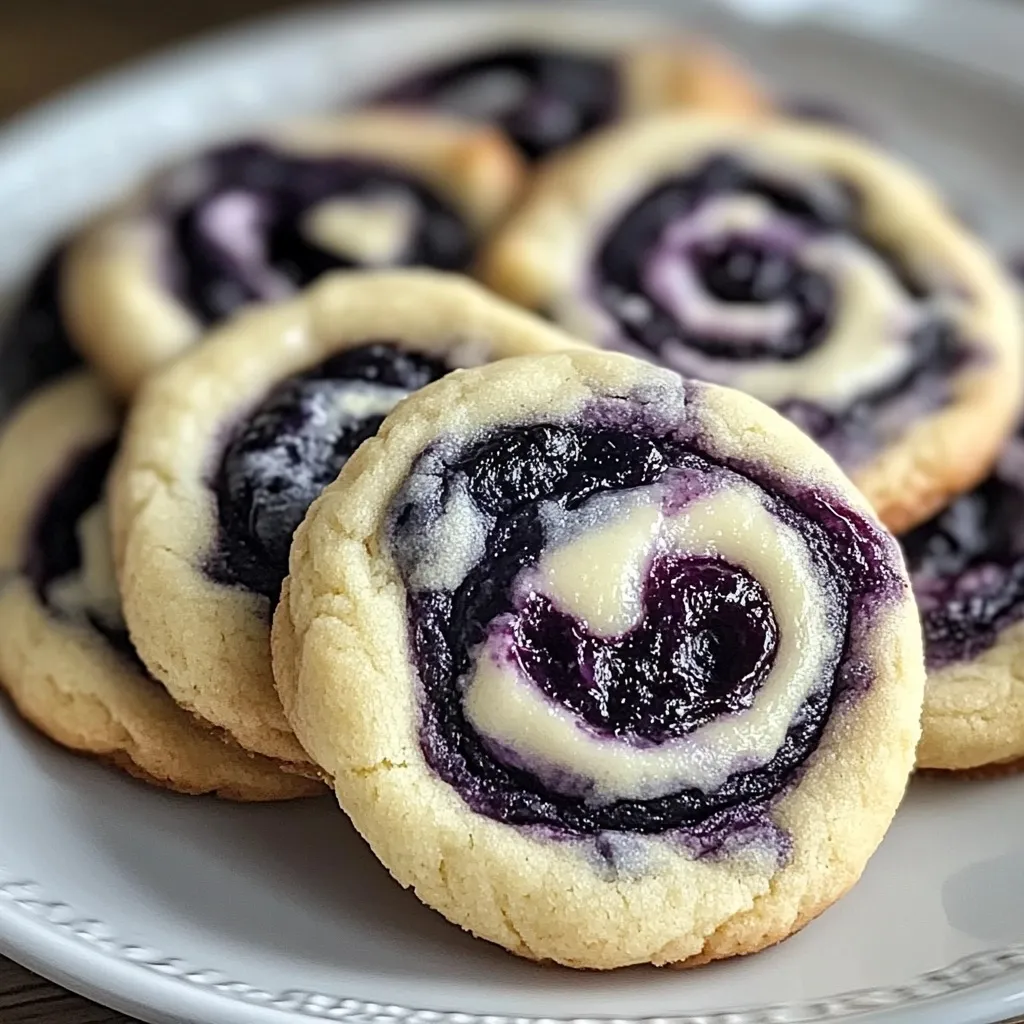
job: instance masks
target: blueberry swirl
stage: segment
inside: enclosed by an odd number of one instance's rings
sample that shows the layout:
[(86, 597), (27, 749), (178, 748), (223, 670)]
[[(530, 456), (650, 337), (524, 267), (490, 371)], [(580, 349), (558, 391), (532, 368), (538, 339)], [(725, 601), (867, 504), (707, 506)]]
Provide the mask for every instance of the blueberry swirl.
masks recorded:
[(686, 173), (661, 181), (633, 204), (608, 231), (592, 268), (594, 292), (620, 343), (689, 375), (735, 385), (779, 408), (848, 466), (862, 462), (905, 426), (909, 416), (949, 402), (953, 375), (971, 358), (971, 344), (957, 328), (947, 296), (936, 295), (914, 269), (868, 236), (856, 185), (828, 175), (807, 176), (723, 153), (714, 155)]
[(624, 350), (691, 377), (736, 387), (776, 408), (822, 445), (848, 471), (886, 525), (901, 532), (929, 518), (952, 494), (970, 488), (994, 458), (1019, 414), (1022, 366), (1021, 324), (1013, 289), (1002, 268), (915, 173), (853, 135), (780, 118), (747, 125), (695, 113), (621, 125), (576, 152), (564, 154), (539, 172), (534, 190), (484, 254), (482, 275), (494, 289), (546, 314), (596, 345)]
[(241, 585), (276, 602), (287, 569), (291, 538), (313, 500), (336, 477), (352, 452), (366, 439), (374, 435), (387, 413), (406, 395), (447, 372), (446, 361), (382, 341), (339, 352), (312, 369), (281, 382), (240, 421), (233, 426), (211, 483), (217, 499), (219, 530), (215, 551), (207, 565), (208, 573), (219, 582)]
[(204, 323), (216, 323), (247, 303), (284, 298), (331, 269), (418, 265), (450, 270), (464, 270), (473, 256), (473, 236), (459, 213), (429, 185), (407, 171), (359, 155), (321, 156), (295, 153), (260, 141), (216, 149), (172, 175), (165, 184), (162, 214), (171, 223), (171, 240), (166, 253), (166, 273), (173, 290)]
[(386, 533), (406, 590), (411, 656), (420, 688), (419, 742), (428, 765), (477, 812), (500, 821), (574, 836), (616, 832), (654, 834), (680, 829), (685, 838), (748, 828), (794, 780), (817, 747), (833, 709), (873, 685), (865, 637), (878, 607), (902, 594), (899, 564), (885, 535), (826, 486), (796, 485), (762, 462), (723, 456), (699, 427), (701, 389), (689, 386), (687, 419), (666, 415), (649, 393), (593, 401), (570, 418), (492, 427), (476, 437), (441, 437), (421, 453), (392, 503)]
[(529, 159), (537, 159), (566, 146), (617, 118), (622, 103), (621, 86), (616, 61), (612, 57), (551, 47), (521, 45), (486, 51), (430, 69), (387, 89), (378, 97), (379, 101), (423, 105), (499, 126)]
[(967, 662), (994, 646), (1005, 629), (1024, 619), (1024, 435), (1017, 434), (1006, 447), (993, 473), (975, 488), (953, 501), (945, 510), (901, 538), (922, 619), (927, 664), (932, 671), (957, 662)]
[(138, 662), (124, 623), (114, 571), (107, 511), (103, 489), (117, 446), (116, 437), (77, 453), (42, 504), (31, 530), (26, 550), (23, 571), (34, 587), (40, 601), (57, 617), (99, 631), (115, 649)]

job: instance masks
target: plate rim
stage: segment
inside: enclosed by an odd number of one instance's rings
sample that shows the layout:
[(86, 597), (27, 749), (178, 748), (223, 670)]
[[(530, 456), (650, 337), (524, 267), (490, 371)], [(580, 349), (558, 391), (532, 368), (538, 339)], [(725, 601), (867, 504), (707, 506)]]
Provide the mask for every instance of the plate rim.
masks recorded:
[[(123, 941), (99, 918), (83, 915), (32, 880), (9, 871), (0, 862), (0, 953), (51, 981), (97, 1002), (156, 1024), (202, 1019), (224, 1024), (280, 1024), (301, 1019), (340, 1020), (360, 1024), (593, 1024), (607, 1017), (538, 1017), (486, 1014), (385, 1004), (295, 989), (275, 993), (152, 948)], [(861, 989), (817, 999), (680, 1016), (613, 1018), (619, 1024), (801, 1024), (852, 1019), (882, 1022), (898, 1011), (900, 1022), (922, 1022), (938, 1008), (960, 1011), (963, 1024), (990, 1024), (1024, 1012), (1024, 942), (972, 954), (895, 986)], [(390, 0), (375, 4), (314, 5), (249, 20), (164, 49), (95, 76), (10, 118), (0, 131), (0, 156), (18, 152), (79, 111), (102, 109), (134, 86), (153, 87), (201, 64), (211, 69), (239, 52), (284, 50), (329, 21), (334, 26), (401, 17), (402, 11), (451, 10), (466, 4), (445, 0), (428, 4), (410, 0)], [(881, 9), (887, 0), (726, 0), (724, 5), (741, 18), (761, 17), (775, 23), (808, 20), (827, 23), (848, 34), (879, 38), (878, 26), (860, 17), (866, 6)], [(989, 0), (953, 7), (960, 18), (971, 18), (974, 46), (986, 22), (992, 39), (1014, 24), (1024, 32), (1024, 8)], [(901, 48), (993, 78), (991, 62), (965, 45), (925, 37)], [(482, 5), (498, 11), (551, 10), (542, 0), (485, 0)], [(675, 0), (644, 0), (644, 15), (679, 14), (682, 3)], [(562, 5), (566, 11), (596, 5), (624, 9), (626, 0), (578, 0)], [(1024, 97), (1023, 70), (1003, 81)], [(918, 5), (912, 0), (903, 6), (910, 17)]]

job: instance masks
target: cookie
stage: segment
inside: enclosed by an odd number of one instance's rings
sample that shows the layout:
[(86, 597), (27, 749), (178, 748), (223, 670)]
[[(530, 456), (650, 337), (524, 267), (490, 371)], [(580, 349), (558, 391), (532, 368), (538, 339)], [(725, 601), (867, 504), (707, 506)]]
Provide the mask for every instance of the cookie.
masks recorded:
[(505, 40), (469, 53), (460, 53), (420, 69), (375, 97), (380, 102), (431, 108), (501, 127), (528, 160), (535, 161), (577, 142), (590, 133), (618, 121), (673, 108), (702, 109), (743, 116), (763, 114), (770, 105), (758, 86), (733, 58), (707, 42), (692, 40), (651, 41), (624, 47), (604, 39), (585, 40), (577, 32), (562, 39), (547, 33), (542, 37)]
[(132, 412), (111, 488), (115, 552), (129, 629), (141, 658), (179, 703), (231, 734), (245, 748), (301, 766), (309, 762), (285, 719), (274, 689), (270, 660), (270, 615), (286, 572), (291, 534), (322, 487), (334, 480), (344, 461), (403, 396), (456, 367), (521, 353), (552, 351), (575, 344), (560, 332), (494, 298), (466, 280), (429, 271), (333, 274), (293, 301), (243, 315), (144, 387)]
[(114, 575), (103, 486), (116, 445), (120, 418), (91, 375), (79, 372), (45, 388), (28, 401), (0, 435), (0, 487), (5, 495), (5, 514), (0, 520), (0, 683), (23, 716), (58, 744), (114, 764), (137, 777), (175, 791), (251, 801), (284, 799), (324, 792), (321, 784), (282, 772), (273, 760), (255, 757), (206, 728), (177, 706), (138, 661), (124, 627)]
[(42, 384), (74, 368), (80, 362), (70, 341), (66, 324), (59, 307), (59, 285), (63, 263), (64, 247), (59, 245), (46, 255), (34, 270), (11, 312), (5, 316), (0, 329), (0, 363), (4, 367), (0, 379), (0, 411), (7, 413)]
[(928, 521), (901, 538), (922, 617), (928, 674), (917, 763), (920, 767), (961, 771), (1018, 762), (1024, 757), (1024, 433), (1018, 432), (1006, 446), (990, 477)]
[(593, 343), (642, 355), (693, 377), (736, 386), (775, 407), (826, 448), (866, 494), (885, 524), (901, 532), (924, 520), (987, 473), (1015, 422), (1023, 396), (1021, 323), (1013, 286), (1003, 271), (915, 173), (856, 138), (836, 130), (780, 121), (750, 124), (697, 115), (665, 117), (613, 130), (558, 159), (538, 175), (536, 188), (484, 255), (483, 278), (500, 292), (549, 316)]
[(917, 615), (898, 548), (832, 461), (792, 425), (748, 395), (691, 381), (623, 354), (579, 352), (518, 359), (452, 374), (399, 405), (313, 506), (293, 542), (290, 571), (274, 621), (274, 669), (286, 713), (307, 751), (334, 781), (340, 803), (394, 877), (455, 923), (522, 956), (595, 969), (647, 962), (690, 964), (754, 951), (783, 939), (837, 899), (855, 882), (893, 817), (913, 763), (924, 675)]
[(524, 171), (518, 155), (496, 130), (435, 116), (382, 112), (284, 125), (258, 138), (235, 142), (207, 152), (161, 174), (87, 230), (70, 249), (63, 291), (64, 306), (81, 350), (117, 392), (129, 395), (147, 374), (197, 341), (203, 333), (248, 304), (285, 299), (329, 269), (419, 265), (461, 271), (471, 263), (482, 235), (491, 229), (520, 189)]

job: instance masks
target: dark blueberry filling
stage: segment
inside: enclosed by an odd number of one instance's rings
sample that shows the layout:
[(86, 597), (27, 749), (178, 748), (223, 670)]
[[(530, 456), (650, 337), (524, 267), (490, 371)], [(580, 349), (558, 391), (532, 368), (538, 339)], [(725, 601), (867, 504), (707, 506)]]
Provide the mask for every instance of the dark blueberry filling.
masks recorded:
[(485, 53), (420, 74), (387, 90), (378, 98), (383, 101), (424, 105), (499, 125), (529, 159), (537, 159), (572, 143), (617, 118), (620, 102), (620, 89), (617, 71), (612, 60), (554, 49), (541, 49), (523, 46)]
[(335, 479), (348, 458), (364, 440), (376, 434), (385, 414), (335, 415), (341, 393), (360, 382), (409, 393), (444, 375), (449, 370), (443, 361), (402, 349), (394, 344), (381, 342), (342, 352), (309, 371), (281, 383), (234, 428), (224, 448), (211, 485), (216, 495), (220, 532), (216, 550), (206, 569), (219, 582), (246, 587), (276, 602), (287, 570), (291, 538), (313, 500)]
[(643, 622), (619, 637), (607, 638), (592, 635), (579, 620), (556, 609), (549, 599), (535, 593), (515, 621), (514, 643), (527, 673), (553, 701), (569, 708), (598, 732), (659, 742), (687, 734), (714, 719), (750, 707), (774, 660), (779, 631), (765, 590), (746, 572), (717, 559), (665, 557), (652, 566), (646, 585)]
[[(787, 221), (788, 229), (811, 241), (838, 234), (855, 237), (882, 258), (909, 298), (923, 300), (929, 291), (897, 257), (865, 234), (856, 190), (842, 182), (825, 178), (789, 183), (745, 165), (736, 157), (715, 155), (689, 174), (662, 182), (630, 207), (611, 229), (597, 252), (593, 272), (597, 298), (624, 338), (659, 361), (671, 363), (667, 350), (677, 345), (707, 357), (731, 359), (738, 364), (793, 359), (807, 355), (825, 340), (836, 318), (837, 288), (823, 272), (800, 265), (799, 250), (770, 230), (762, 237), (733, 233), (703, 241), (670, 258), (689, 260), (706, 294), (724, 303), (763, 304), (783, 301), (793, 314), (788, 330), (758, 339), (720, 336), (682, 324), (649, 285), (651, 262), (664, 247), (666, 227), (694, 213), (712, 198), (735, 195), (759, 197)], [(905, 419), (914, 414), (901, 406), (912, 394), (920, 412), (942, 406), (949, 398), (949, 380), (969, 357), (969, 348), (946, 316), (938, 313), (925, 317), (906, 339), (911, 356), (904, 372), (884, 387), (868, 392), (847, 407), (837, 411), (803, 401), (786, 402), (779, 408), (845, 464), (860, 460), (905, 428)]]
[[(657, 249), (667, 225), (686, 215), (713, 196), (733, 194), (757, 195), (813, 233), (848, 230), (855, 216), (856, 200), (846, 189), (826, 188), (804, 190), (762, 177), (732, 157), (714, 157), (691, 174), (662, 183), (633, 205), (612, 229), (597, 255), (596, 274), (599, 297), (627, 336), (656, 356), (668, 343), (676, 341), (712, 355), (734, 355), (739, 358), (792, 357), (804, 354), (820, 341), (833, 316), (834, 297), (832, 287), (822, 275), (800, 267), (782, 251), (774, 251), (770, 243), (734, 237), (720, 239), (691, 255), (703, 280), (711, 292), (727, 302), (762, 302), (788, 297), (801, 313), (795, 327), (776, 352), (765, 345), (738, 349), (732, 338), (708, 337), (684, 330), (671, 313), (649, 291), (644, 279), (649, 254)], [(641, 299), (649, 310), (647, 316), (624, 318), (616, 312), (630, 298)]]
[[(411, 650), (422, 689), (421, 745), (428, 763), (475, 811), (510, 824), (536, 826), (574, 835), (619, 831), (658, 833), (677, 828), (697, 837), (709, 828), (719, 837), (724, 820), (746, 829), (753, 804), (766, 809), (816, 748), (833, 703), (863, 690), (871, 681), (861, 644), (863, 617), (902, 588), (886, 537), (831, 494), (763, 479), (764, 473), (708, 458), (697, 438), (652, 428), (639, 412), (630, 426), (548, 424), (499, 430), (455, 452), (440, 447), (421, 456), (440, 489), (433, 501), (443, 506), (455, 487), (464, 488), (489, 525), (483, 556), (454, 591), (409, 589), (408, 608)], [(644, 622), (614, 641), (596, 639), (544, 599), (517, 604), (515, 580), (544, 554), (542, 507), (578, 508), (588, 497), (658, 483), (671, 468), (710, 473), (724, 468), (765, 483), (771, 513), (806, 537), (816, 572), (830, 590), (837, 634), (846, 638), (840, 656), (796, 716), (780, 749), (768, 764), (735, 773), (714, 793), (691, 789), (651, 800), (622, 800), (602, 806), (549, 789), (541, 779), (499, 755), (468, 725), (461, 697), (477, 649), (495, 620), (512, 621), (515, 647), (534, 682), (600, 732), (648, 743), (686, 734), (711, 718), (747, 707), (772, 664), (778, 630), (763, 590), (742, 570), (717, 560), (669, 557), (655, 564), (646, 586)], [(392, 510), (391, 545), (405, 578), (413, 574), (423, 530), (436, 513), (415, 488), (398, 496)]]
[(19, 304), (5, 321), (0, 333), (0, 361), (4, 367), (0, 379), (0, 416), (5, 414), (37, 387), (78, 364), (80, 360), (72, 349), (59, 308), (59, 277), (64, 248), (57, 248), (46, 259), (32, 280)]
[[(1019, 466), (1022, 430), (1005, 448), (1003, 459), (985, 481), (900, 539), (910, 570), (923, 625), (926, 660), (930, 668), (938, 668), (954, 662), (970, 660), (993, 646), (1003, 630), (1024, 618), (1024, 515), (1024, 483)], [(1018, 255), (1007, 260), (1008, 268), (1020, 284), (1024, 279), (1024, 257)]]
[[(82, 566), (82, 555), (76, 529), (80, 518), (102, 499), (105, 481), (117, 448), (117, 438), (81, 453), (53, 488), (34, 523), (25, 557), (23, 571), (35, 588), (39, 600), (49, 607), (46, 594), (48, 586), (62, 577), (75, 572)], [(90, 617), (90, 624), (120, 652), (138, 660), (126, 630), (112, 628), (97, 618)], [(58, 616), (60, 611), (50, 608)]]
[[(320, 246), (302, 230), (302, 216), (327, 200), (403, 200), (416, 211), (411, 234), (394, 263), (463, 271), (472, 260), (474, 245), (468, 228), (455, 210), (422, 182), (394, 168), (350, 157), (298, 157), (259, 143), (245, 143), (213, 151), (202, 158), (203, 191), (183, 208), (171, 200), (162, 212), (172, 223), (172, 250), (167, 270), (171, 285), (206, 323), (218, 322), (247, 302), (279, 298), (283, 282), (292, 288), (303, 287), (328, 270), (358, 266), (355, 261)], [(235, 204), (230, 238), (210, 228), (211, 210), (226, 200)]]
[(952, 505), (902, 538), (923, 622), (927, 660), (930, 667), (971, 659), (992, 646), (1003, 629), (1024, 618), (1024, 491), (1018, 483), (1001, 479), (997, 472), (973, 491), (957, 499)]

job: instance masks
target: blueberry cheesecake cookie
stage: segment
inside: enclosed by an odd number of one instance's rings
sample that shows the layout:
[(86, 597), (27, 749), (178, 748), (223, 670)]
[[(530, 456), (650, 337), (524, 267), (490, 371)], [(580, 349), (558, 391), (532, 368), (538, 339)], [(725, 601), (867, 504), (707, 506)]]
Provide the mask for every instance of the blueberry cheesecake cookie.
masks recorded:
[(70, 249), (63, 292), (65, 308), (83, 353), (122, 395), (130, 393), (147, 373), (193, 344), (204, 332), (248, 304), (286, 299), (329, 269), (422, 266), (461, 272), (472, 262), (481, 236), (492, 228), (519, 190), (524, 171), (519, 157), (497, 130), (431, 115), (379, 112), (285, 125), (258, 138), (235, 142), (204, 153), (156, 176), (148, 185), (99, 220)]
[(579, 352), (518, 359), (452, 374), (401, 404), (317, 501), (297, 533), (274, 625), (274, 668), (285, 711), (310, 755), (333, 779), (341, 805), (396, 879), (454, 922), (523, 956), (593, 969), (648, 962), (691, 964), (758, 950), (799, 929), (852, 886), (889, 825), (913, 763), (924, 675), (916, 611), (898, 548), (830, 458), (789, 423), (754, 399), (733, 390), (691, 381), (623, 354)]
[(500, 127), (528, 160), (535, 161), (576, 142), (588, 134), (620, 120), (675, 108), (707, 109), (740, 116), (764, 113), (769, 107), (759, 88), (731, 57), (708, 43), (689, 40), (647, 42), (625, 47), (602, 40), (585, 40), (576, 35), (560, 40), (551, 36), (504, 41), (425, 66), (374, 97), (380, 102), (435, 109)]
[(953, 217), (921, 178), (860, 140), (832, 129), (779, 121), (743, 126), (717, 117), (661, 117), (614, 130), (564, 155), (539, 174), (536, 188), (484, 256), (483, 278), (499, 291), (550, 316), (591, 342), (643, 356), (692, 377), (735, 386), (776, 408), (827, 449), (866, 494), (884, 523), (898, 531), (923, 521), (986, 474), (1015, 423), (1023, 388), (1021, 322), (1012, 284), (993, 258)]
[(92, 377), (79, 372), (43, 389), (25, 403), (0, 436), (0, 487), (5, 495), (4, 514), (0, 522), (0, 682), (23, 716), (55, 741), (72, 750), (95, 756), (155, 785), (186, 793), (211, 793), (237, 800), (275, 800), (323, 792), (321, 784), (282, 772), (273, 760), (253, 756), (208, 729), (176, 705), (159, 683), (147, 674), (134, 652), (122, 619), (111, 554), (103, 483), (117, 443), (119, 417)]
[(510, 355), (557, 350), (575, 344), (557, 330), (492, 297), (466, 280), (429, 271), (385, 271), (331, 275), (295, 300), (242, 315), (144, 387), (133, 410), (111, 488), (115, 551), (128, 626), (141, 658), (180, 704), (225, 730), (246, 748), (308, 769), (307, 758), (286, 721), (275, 693), (270, 661), (270, 616), (286, 574), (291, 536), (312, 501), (401, 398), (452, 369)]
[(1024, 759), (1024, 434), (1019, 432), (1007, 444), (990, 476), (937, 515), (901, 538), (922, 618), (928, 679), (926, 686), (918, 764), (924, 768), (960, 770), (1011, 765)]
[(4, 367), (0, 379), (0, 413), (6, 413), (43, 383), (73, 368), (79, 361), (69, 338), (67, 327), (59, 307), (59, 293), (64, 251), (63, 246), (57, 246), (47, 254), (33, 273), (10, 313), (5, 316), (0, 327), (0, 363)]

